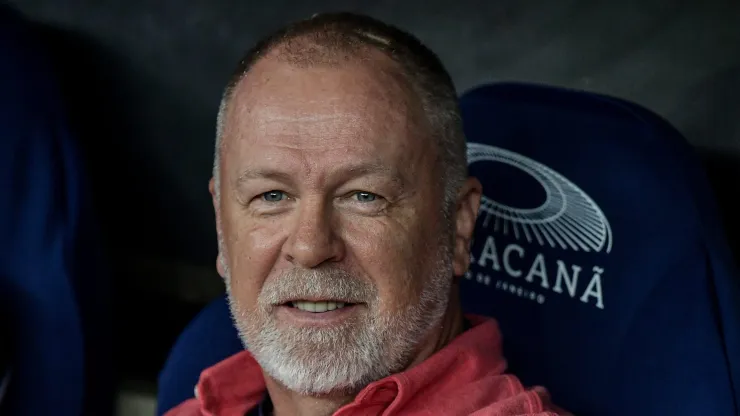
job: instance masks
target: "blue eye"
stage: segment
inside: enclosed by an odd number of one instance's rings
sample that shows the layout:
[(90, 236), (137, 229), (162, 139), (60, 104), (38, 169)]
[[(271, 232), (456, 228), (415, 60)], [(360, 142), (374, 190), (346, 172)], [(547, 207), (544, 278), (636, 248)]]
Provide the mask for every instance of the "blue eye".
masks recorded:
[(364, 203), (373, 202), (377, 199), (377, 195), (367, 192), (357, 192), (355, 195), (358, 201)]
[(280, 191), (273, 190), (262, 194), (262, 199), (267, 202), (278, 202), (282, 201), (285, 197), (284, 193)]

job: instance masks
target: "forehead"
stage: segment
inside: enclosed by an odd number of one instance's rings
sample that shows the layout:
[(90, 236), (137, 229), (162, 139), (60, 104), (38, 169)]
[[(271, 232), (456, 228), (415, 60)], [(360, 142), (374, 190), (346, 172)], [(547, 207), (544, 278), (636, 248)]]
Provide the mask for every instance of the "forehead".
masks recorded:
[(361, 61), (311, 67), (299, 67), (267, 57), (258, 62), (236, 88), (226, 115), (224, 129), (225, 143), (231, 155), (238, 155), (241, 160), (263, 156), (265, 152), (297, 151), (317, 153), (313, 157), (328, 156), (347, 151), (363, 153), (376, 157), (386, 154), (405, 153), (414, 148), (430, 148), (423, 145), (428, 127), (420, 103), (408, 84), (390, 59), (381, 56)]

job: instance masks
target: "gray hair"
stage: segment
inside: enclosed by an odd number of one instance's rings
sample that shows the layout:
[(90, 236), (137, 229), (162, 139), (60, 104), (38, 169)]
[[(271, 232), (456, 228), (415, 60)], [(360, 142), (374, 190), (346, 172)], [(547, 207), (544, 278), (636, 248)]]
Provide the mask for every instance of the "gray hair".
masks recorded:
[(213, 173), (215, 184), (216, 200), (219, 201), (219, 169), (224, 125), (229, 103), (236, 87), (255, 63), (270, 52), (280, 47), (280, 57), (294, 65), (305, 67), (317, 64), (331, 64), (344, 59), (357, 59), (369, 49), (380, 50), (397, 64), (421, 103), (438, 150), (439, 164), (442, 173), (440, 185), (444, 187), (444, 210), (446, 219), (450, 218), (454, 211), (458, 192), (467, 176), (466, 147), (456, 92), (452, 79), (437, 56), (412, 35), (399, 29), (367, 16), (348, 13), (317, 14), (309, 19), (296, 22), (286, 26), (258, 42), (240, 61), (223, 94), (218, 115)]

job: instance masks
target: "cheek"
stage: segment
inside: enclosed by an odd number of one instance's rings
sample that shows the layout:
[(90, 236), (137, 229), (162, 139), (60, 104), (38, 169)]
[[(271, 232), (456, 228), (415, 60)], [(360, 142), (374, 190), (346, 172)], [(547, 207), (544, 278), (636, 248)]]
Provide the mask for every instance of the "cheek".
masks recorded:
[(353, 254), (353, 260), (373, 282), (376, 286), (381, 303), (380, 307), (383, 312), (390, 313), (397, 312), (416, 302), (427, 277), (425, 265), (433, 261), (428, 242), (429, 238), (422, 224), (412, 221), (387, 221), (376, 219), (362, 219), (364, 220), (350, 222), (344, 228), (343, 236), (349, 252)]
[(223, 231), (230, 274), (230, 289), (235, 300), (239, 302), (241, 307), (250, 310), (255, 308), (258, 296), (265, 281), (273, 269), (279, 256), (284, 236), (276, 222), (256, 222), (238, 215), (231, 215), (223, 224)]

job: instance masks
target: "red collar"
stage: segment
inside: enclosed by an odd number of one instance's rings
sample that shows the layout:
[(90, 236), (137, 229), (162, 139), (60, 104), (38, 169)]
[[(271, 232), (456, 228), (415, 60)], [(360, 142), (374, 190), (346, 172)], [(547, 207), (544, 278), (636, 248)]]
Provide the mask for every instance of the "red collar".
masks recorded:
[[(519, 398), (523, 410), (533, 413), (540, 411), (548, 397), (542, 389), (526, 393), (516, 377), (505, 375), (506, 363), (502, 353), (501, 339), (498, 325), (493, 319), (468, 315), (472, 328), (458, 336), (452, 342), (420, 364), (408, 370), (371, 383), (358, 394), (354, 401), (338, 410), (334, 415), (367, 414), (379, 414), (387, 410), (389, 414), (397, 414), (393, 410), (404, 409), (404, 414), (437, 406), (445, 414), (467, 414), (487, 406), (495, 406), (499, 401)], [(248, 351), (243, 351), (202, 372), (196, 391), (200, 402), (200, 413), (204, 415), (242, 416), (260, 402), (266, 389), (261, 368)]]

